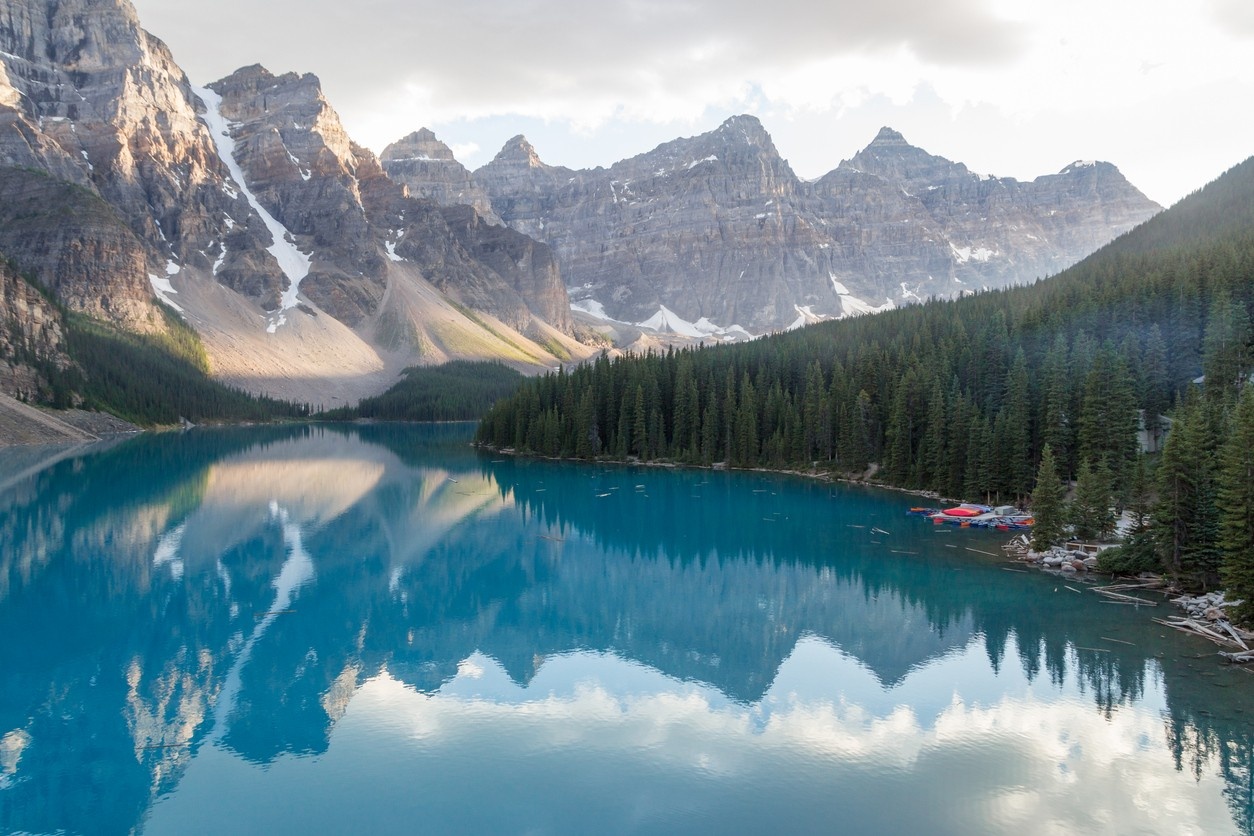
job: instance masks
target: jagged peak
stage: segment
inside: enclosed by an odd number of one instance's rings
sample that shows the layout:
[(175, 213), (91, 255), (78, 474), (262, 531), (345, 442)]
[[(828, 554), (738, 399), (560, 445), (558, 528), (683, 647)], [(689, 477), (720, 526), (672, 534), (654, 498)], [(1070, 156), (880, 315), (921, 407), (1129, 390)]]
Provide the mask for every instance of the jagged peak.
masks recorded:
[(540, 159), (534, 147), (524, 135), (520, 134), (513, 137), (505, 143), (502, 149), (494, 158), (493, 163), (512, 162), (523, 162), (532, 167), (537, 168), (544, 167), (544, 163)]
[(758, 117), (748, 114), (741, 114), (728, 117), (713, 134), (734, 137), (741, 136), (751, 144), (769, 144), (771, 140), (770, 136)]
[(436, 137), (434, 132), (427, 128), (423, 127), (388, 145), (384, 150), (381, 159), (386, 162), (417, 159), (446, 162), (455, 162), (455, 158), (450, 148)]
[(1120, 173), (1117, 167), (1111, 163), (1105, 161), (1091, 160), (1076, 160), (1059, 171), (1061, 175), (1080, 173), (1086, 170), (1090, 170), (1094, 173)]
[(305, 85), (321, 96), (321, 79), (314, 73), (299, 74), (295, 72), (289, 72), (276, 76), (262, 64), (258, 63), (239, 68), (224, 78), (222, 78), (205, 86), (221, 94), (226, 88), (240, 88), (260, 93), (265, 89), (295, 84)]
[(890, 127), (884, 126), (879, 131), (871, 144), (874, 145), (897, 144), (907, 145), (909, 144), (901, 133)]
[(765, 130), (760, 120), (755, 116), (751, 114), (738, 114), (730, 117), (724, 121), (720, 127), (724, 129), (729, 129), (734, 127), (738, 127), (757, 130)]
[(975, 177), (965, 165), (931, 153), (908, 142), (901, 133), (884, 125), (874, 139), (851, 159), (841, 162), (838, 168), (860, 173), (877, 175), (891, 180), (912, 179), (918, 177), (935, 180), (946, 170), (950, 176)]

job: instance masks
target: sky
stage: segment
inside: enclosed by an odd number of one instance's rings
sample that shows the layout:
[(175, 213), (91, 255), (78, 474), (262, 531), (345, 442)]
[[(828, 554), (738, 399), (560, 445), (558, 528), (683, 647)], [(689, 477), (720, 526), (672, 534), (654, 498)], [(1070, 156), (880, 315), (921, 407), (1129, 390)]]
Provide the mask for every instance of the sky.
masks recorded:
[(916, 146), (967, 165), (978, 173), (1029, 179), (1089, 158), (1112, 162), (1149, 197), (1167, 206), (1254, 153), (1254, 3), (1249, 0), (646, 0), (461, 0), (452, 3), (423, 0), (216, 0), (211, 9), (182, 0), (133, 0), (144, 28), (166, 41), (194, 84), (202, 85), (256, 62), (275, 72), (314, 72), (354, 139), (376, 151), (419, 127), (429, 127), (471, 170), (489, 161), (511, 136), (525, 133), (545, 162), (575, 168), (606, 166), (677, 137), (699, 134), (742, 112), (757, 115), (799, 177), (818, 178), (869, 143), (882, 125), (894, 127)]

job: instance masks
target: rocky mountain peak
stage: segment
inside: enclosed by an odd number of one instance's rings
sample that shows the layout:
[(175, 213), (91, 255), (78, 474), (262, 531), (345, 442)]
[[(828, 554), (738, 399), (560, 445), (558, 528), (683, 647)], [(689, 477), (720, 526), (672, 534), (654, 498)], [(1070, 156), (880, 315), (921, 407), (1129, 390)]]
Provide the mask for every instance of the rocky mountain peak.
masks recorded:
[(1107, 177), (1114, 176), (1122, 178), (1122, 174), (1116, 166), (1106, 161), (1084, 160), (1076, 160), (1059, 171), (1059, 175), (1102, 176)]
[(840, 167), (868, 174), (873, 174), (895, 182), (903, 183), (908, 188), (919, 184), (932, 185), (964, 181), (975, 177), (966, 166), (932, 154), (909, 143), (902, 134), (889, 127), (882, 127), (870, 144), (849, 160), (841, 163)]
[(380, 157), (384, 163), (411, 160), (426, 162), (434, 161), (445, 162), (457, 162), (450, 148), (438, 139), (432, 131), (424, 127), (387, 146)]
[(502, 163), (515, 165), (523, 164), (531, 168), (548, 168), (540, 159), (534, 147), (525, 136), (520, 134), (513, 137), (505, 143), (501, 151), (497, 154), (492, 163)]
[[(62, 0), (40, 3), (27, 0), (0, 0), (0, 126), (0, 165), (52, 175), (42, 181), (9, 172), (4, 186), (17, 199), (36, 205), (71, 205), (84, 222), (75, 226), (48, 224), (17, 237), (15, 230), (0, 230), (0, 246), (74, 308), (141, 330), (164, 327), (153, 305), (149, 275), (164, 275), (190, 262), (206, 260), (205, 250), (224, 234), (224, 217), (246, 220), (248, 208), (221, 187), (226, 174), (207, 130), (199, 120), (188, 80), (163, 42), (143, 31), (129, 0)], [(70, 272), (64, 258), (73, 253), (95, 254), (85, 260), (101, 270)], [(83, 189), (68, 193), (57, 184), (69, 182)]]
[(381, 162), (388, 176), (394, 181), (406, 187), (411, 196), (431, 200), (441, 205), (470, 205), (490, 223), (498, 225), (504, 224), (493, 210), (488, 195), (473, 179), (469, 171), (456, 160), (450, 148), (442, 142), (428, 128), (422, 128), (387, 146), (382, 154)]
[(905, 140), (904, 135), (890, 127), (884, 126), (879, 131), (870, 146), (880, 147), (889, 146), (907, 146), (909, 143)]
[(718, 132), (727, 136), (738, 137), (757, 144), (763, 140), (770, 142), (770, 135), (757, 117), (749, 114), (741, 114), (730, 117), (720, 125)]

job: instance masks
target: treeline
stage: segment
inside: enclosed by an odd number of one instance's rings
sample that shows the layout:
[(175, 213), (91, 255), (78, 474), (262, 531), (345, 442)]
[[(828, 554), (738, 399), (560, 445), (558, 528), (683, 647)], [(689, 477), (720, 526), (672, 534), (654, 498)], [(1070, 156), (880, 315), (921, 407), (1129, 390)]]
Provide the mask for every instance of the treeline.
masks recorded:
[(407, 368), (403, 373), (404, 378), (380, 395), (363, 399), (356, 408), (346, 407), (321, 413), (319, 417), (334, 420), (350, 420), (361, 418), (401, 421), (441, 421), (474, 420), (484, 415), (494, 403), (515, 391), (525, 379), (521, 373), (499, 362), (485, 361), (454, 361), (440, 366)]
[(1204, 373), (1209, 401), (1233, 403), (1249, 362), (1249, 314), (1254, 296), (1254, 161), (1249, 161), (1070, 270), (1032, 286), (928, 303), (870, 317), (827, 323), (741, 345), (609, 359), (535, 379), (492, 409), (478, 428), (480, 443), (556, 456), (664, 459), (697, 464), (725, 462), (733, 466), (812, 467), (844, 473), (864, 473), (874, 462), (885, 483), (975, 500), (1020, 500), (1031, 494), (1045, 445), (1049, 445), (1059, 479), (1097, 472), (1117, 504), (1129, 504), (1141, 478), (1138, 433), (1152, 446), (1172, 408)]
[(68, 353), (75, 364), (53, 383), (55, 389), (69, 389), (79, 394), (84, 408), (108, 412), (140, 425), (176, 424), (182, 417), (193, 422), (246, 420), (258, 421), (309, 416), (309, 406), (253, 395), (210, 378), (208, 359), (196, 333), (178, 317), (161, 306), (167, 331), (145, 335), (128, 332), (79, 314), (67, 314), (66, 340)]

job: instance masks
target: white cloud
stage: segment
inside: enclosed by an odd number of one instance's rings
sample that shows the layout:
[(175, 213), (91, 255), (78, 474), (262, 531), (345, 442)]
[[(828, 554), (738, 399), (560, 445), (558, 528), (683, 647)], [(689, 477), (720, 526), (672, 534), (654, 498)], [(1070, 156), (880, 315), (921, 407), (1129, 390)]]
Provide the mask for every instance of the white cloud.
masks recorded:
[[(198, 759), (216, 759), (202, 770), (194, 760), (176, 791), (155, 804), (149, 825), (157, 833), (194, 819), (189, 810), (229, 788), (244, 829), (259, 830), (275, 793), (300, 787), (299, 802), (284, 807), (285, 829), (339, 829), (366, 810), (394, 809), (399, 820), (421, 818), (438, 831), (449, 820), (473, 830), (547, 830), (556, 821), (575, 831), (582, 815), (648, 830), (692, 820), (710, 831), (755, 830), (769, 822), (784, 830), (830, 829), (833, 815), (865, 832), (1022, 833), (1124, 832), (1190, 834), (1225, 832), (1232, 826), (1215, 762), (1208, 760), (1200, 778), (1176, 769), (1164, 730), (1160, 692), (1106, 714), (1069, 684), (1031, 686), (1008, 669), (988, 699), (976, 697), (990, 675), (981, 642), (911, 673), (902, 684), (886, 692), (858, 663), (819, 639), (804, 638), (759, 703), (742, 704), (703, 684), (673, 680), (654, 669), (605, 654), (578, 652), (545, 659), (528, 684), (519, 686), (497, 661), (478, 653), (461, 663), (458, 674), (435, 693), (421, 693), (386, 672), (363, 683), (330, 733), (330, 749), (319, 758), (286, 758), (261, 766), (205, 748)], [(477, 811), (477, 828), (466, 824), (465, 800), (477, 793), (493, 801)], [(941, 682), (953, 690), (949, 698), (918, 700), (917, 693), (942, 694)], [(644, 809), (661, 819), (633, 820)]]
[[(596, 152), (610, 132), (656, 137), (653, 125), (711, 127), (733, 112), (755, 112), (805, 120), (824, 117), (823, 135), (782, 151), (811, 176), (829, 169), (871, 138), (857, 115), (888, 112), (898, 128), (926, 101), (939, 100), (946, 112), (927, 111), (933, 122), (907, 135), (917, 144), (1001, 174), (1028, 176), (1054, 171), (1073, 158), (1103, 157), (1144, 173), (1134, 181), (1159, 200), (1171, 200), (1245, 156), (1237, 152), (1252, 123), (1235, 101), (1219, 102), (1214, 91), (1254, 94), (1254, 63), (1247, 58), (1254, 13), (1246, 0), (1051, 0), (881, 0), (875, 3), (777, 0), (766, 7), (755, 0), (636, 0), (587, 6), (574, 0), (421, 4), (381, 0), (359, 7), (314, 2), (219, 0), (214, 15), (231, 29), (231, 38), (205, 38), (203, 16), (176, 0), (138, 0), (140, 16), (149, 29), (166, 38), (195, 81), (203, 82), (259, 60), (274, 71), (315, 71), (356, 139), (376, 150), (421, 125), (443, 129), (508, 118), (537, 120), (565, 133), (561, 147), (538, 149), (551, 162), (569, 165), (614, 162)], [(468, 157), (500, 140), (487, 134), (454, 138)], [(1152, 156), (1164, 147), (1192, 149), (1190, 161)], [(1014, 149), (1017, 163), (996, 147)], [(837, 134), (858, 125), (856, 135)]]

